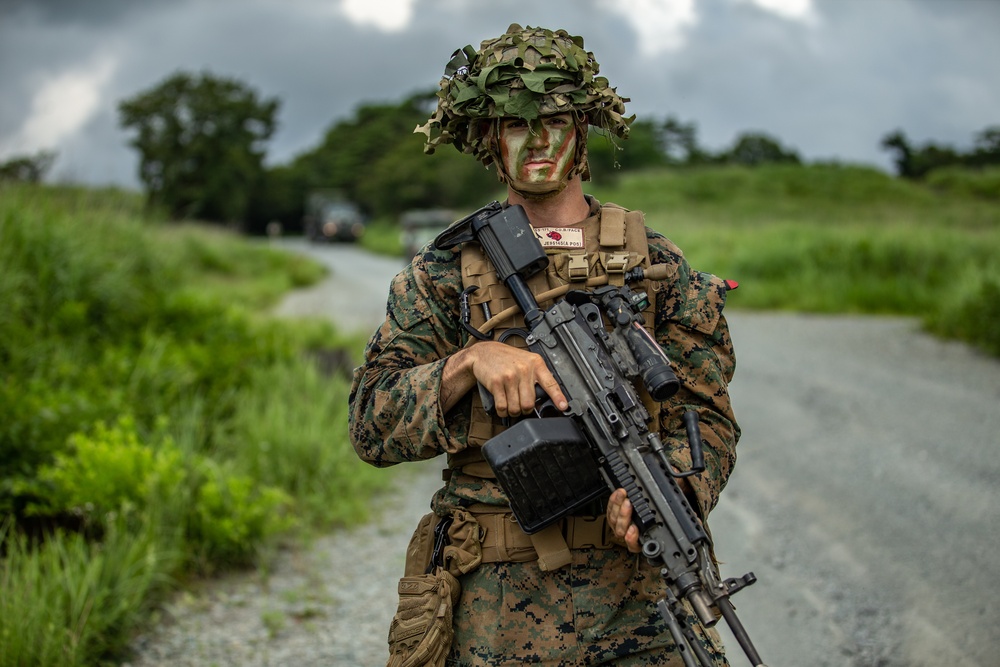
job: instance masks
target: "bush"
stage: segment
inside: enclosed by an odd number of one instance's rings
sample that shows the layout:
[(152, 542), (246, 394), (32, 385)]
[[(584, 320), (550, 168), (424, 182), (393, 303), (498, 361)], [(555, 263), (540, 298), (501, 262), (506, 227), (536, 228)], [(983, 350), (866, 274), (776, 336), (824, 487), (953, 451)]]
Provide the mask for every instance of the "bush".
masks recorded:
[[(123, 193), (8, 185), (0, 189), (0, 363), (0, 508), (11, 519), (0, 536), (0, 665), (94, 665), (119, 649), (171, 578), (193, 570), (208, 572), (254, 562), (260, 550), (293, 525), (299, 508), (356, 508), (372, 485), (363, 481), (361, 461), (348, 462), (346, 414), (330, 411), (325, 401), (345, 402), (344, 381), (309, 375), (306, 396), (295, 390), (310, 346), (338, 344), (329, 326), (292, 324), (263, 317), (258, 313), (291, 286), (316, 280), (323, 272), (308, 262), (221, 232), (188, 226), (167, 228), (142, 212), (141, 200)], [(253, 428), (266, 423), (270, 460), (254, 460), (240, 445), (254, 441)], [(308, 519), (333, 516), (356, 521), (362, 512), (302, 512)], [(286, 439), (277, 420), (286, 418), (296, 425)]]
[(970, 196), (995, 201), (1000, 201), (1000, 167), (989, 167), (978, 169), (973, 169), (961, 167), (947, 167), (933, 170), (926, 178), (927, 185), (936, 190), (941, 192), (959, 196)]
[(45, 489), (44, 505), (31, 508), (31, 513), (62, 514), (72, 513), (83, 518), (86, 523), (106, 527), (106, 518), (115, 514), (126, 515), (134, 513), (143, 516), (182, 488), (186, 476), (182, 452), (167, 435), (154, 447), (141, 443), (132, 418), (123, 416), (113, 428), (99, 422), (90, 434), (76, 433), (70, 437), (66, 449), (55, 454), (54, 463), (40, 467), (37, 478), (37, 485)]
[(954, 297), (932, 317), (928, 318), (928, 327), (933, 331), (942, 335), (968, 341), (990, 354), (1000, 357), (1000, 265), (994, 265), (985, 271), (967, 271), (956, 287)]
[(273, 388), (273, 393), (244, 393), (236, 403), (234, 414), (226, 433), (215, 437), (219, 457), (240, 461), (241, 468), (261, 482), (288, 490), (297, 500), (296, 511), (304, 521), (317, 525), (348, 524), (369, 515), (367, 498), (385, 481), (380, 471), (361, 463), (346, 439), (348, 384), (343, 378), (322, 376), (313, 364), (304, 359), (296, 363), (257, 369), (254, 373), (254, 383)]
[(187, 519), (187, 533), (196, 566), (205, 573), (219, 568), (251, 564), (258, 548), (275, 535), (292, 527), (293, 523), (289, 511), (293, 502), (290, 495), (276, 487), (258, 484), (251, 476), (236, 473), (231, 465), (208, 458), (199, 460), (198, 472), (200, 479), (195, 495), (194, 505)]

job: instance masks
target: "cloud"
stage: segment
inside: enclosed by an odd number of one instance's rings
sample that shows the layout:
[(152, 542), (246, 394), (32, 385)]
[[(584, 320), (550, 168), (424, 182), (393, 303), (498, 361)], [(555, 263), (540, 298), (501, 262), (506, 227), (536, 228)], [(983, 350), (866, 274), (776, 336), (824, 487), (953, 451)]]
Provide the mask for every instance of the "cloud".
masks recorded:
[(510, 23), (565, 29), (583, 37), (612, 84), (633, 101), (628, 109), (651, 121), (671, 114), (698, 124), (699, 140), (712, 151), (727, 147), (740, 131), (765, 131), (801, 151), (805, 159), (840, 159), (890, 165), (878, 142), (886, 132), (899, 127), (914, 141), (966, 145), (976, 131), (995, 123), (1000, 97), (1000, 40), (1000, 2), (953, 2), (949, 0), (885, 0), (875, 3), (814, 0), (427, 0), (177, 0), (87, 0), (0, 0), (0, 161), (11, 151), (57, 150), (55, 176), (95, 183), (112, 182), (137, 187), (135, 155), (116, 119), (116, 104), (177, 71), (207, 72), (241, 79), (264, 95), (281, 98), (280, 125), (268, 149), (268, 164), (280, 164), (315, 146), (332, 122), (348, 117), (364, 102), (394, 102), (411, 93), (434, 89), (452, 50), (501, 35)]
[(341, 10), (348, 19), (359, 26), (371, 25), (384, 32), (398, 32), (406, 28), (412, 19), (414, 0), (341, 0)]
[(739, 0), (742, 2), (748, 2), (755, 5), (759, 8), (772, 13), (782, 18), (809, 24), (814, 23), (818, 19), (811, 0)]
[(19, 129), (0, 146), (0, 152), (5, 154), (24, 153), (53, 148), (76, 133), (87, 124), (99, 109), (104, 88), (108, 85), (117, 68), (115, 60), (107, 55), (102, 55), (89, 62), (45, 78), (32, 97), (29, 114)]
[(695, 10), (695, 0), (602, 0), (602, 4), (607, 10), (620, 14), (631, 26), (639, 37), (639, 49), (641, 54), (648, 57), (654, 57), (664, 52), (677, 50), (683, 47), (686, 30), (696, 24), (698, 20)]

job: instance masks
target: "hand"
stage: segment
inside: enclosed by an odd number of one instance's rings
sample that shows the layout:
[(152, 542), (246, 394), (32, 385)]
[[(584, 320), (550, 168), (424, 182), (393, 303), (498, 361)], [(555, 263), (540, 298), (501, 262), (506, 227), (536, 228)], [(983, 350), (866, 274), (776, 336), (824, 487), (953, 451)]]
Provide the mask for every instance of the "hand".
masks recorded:
[(641, 547), (639, 540), (639, 529), (632, 521), (632, 506), (627, 496), (625, 489), (619, 488), (610, 495), (607, 510), (607, 519), (615, 539), (619, 544), (624, 544), (630, 553), (641, 553)]
[(492, 394), (497, 415), (501, 417), (515, 417), (532, 412), (536, 402), (535, 385), (540, 386), (560, 410), (568, 410), (568, 403), (556, 380), (539, 354), (494, 341), (485, 341), (477, 343), (453, 356), (445, 368), (445, 374), (442, 385), (460, 390), (447, 394), (455, 400), (478, 383)]

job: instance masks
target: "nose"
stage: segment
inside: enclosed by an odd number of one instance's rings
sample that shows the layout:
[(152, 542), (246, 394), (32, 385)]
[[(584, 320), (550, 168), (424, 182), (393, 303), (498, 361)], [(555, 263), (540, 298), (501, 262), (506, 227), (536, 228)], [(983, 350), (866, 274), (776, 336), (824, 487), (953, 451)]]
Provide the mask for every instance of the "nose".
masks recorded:
[(536, 120), (530, 126), (530, 132), (529, 145), (534, 148), (542, 148), (548, 145), (550, 141), (550, 137), (548, 129), (540, 121)]

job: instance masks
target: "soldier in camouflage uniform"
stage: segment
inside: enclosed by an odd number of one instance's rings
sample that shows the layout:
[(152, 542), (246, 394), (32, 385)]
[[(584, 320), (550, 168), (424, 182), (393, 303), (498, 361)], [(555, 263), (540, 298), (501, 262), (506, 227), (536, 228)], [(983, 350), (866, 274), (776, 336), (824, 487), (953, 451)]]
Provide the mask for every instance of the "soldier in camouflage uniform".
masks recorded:
[[(617, 491), (586, 515), (561, 520), (555, 540), (568, 549), (555, 556), (518, 529), (503, 491), (485, 467), (477, 448), (500, 427), (496, 418), (530, 415), (535, 402), (535, 384), (540, 385), (562, 409), (566, 399), (541, 358), (518, 345), (474, 339), (462, 323), (460, 297), (475, 275), (492, 276), (491, 268), (466, 261), (468, 247), (441, 251), (430, 244), (392, 281), (386, 319), (367, 345), (365, 363), (356, 370), (350, 400), (350, 428), (353, 445), (361, 459), (380, 467), (447, 454), (446, 482), (431, 501), (432, 512), (418, 528), (408, 551), (407, 575), (427, 571), (434, 525), (445, 526), (444, 569), (453, 574), (453, 637), (444, 664), (463, 667), (506, 665), (682, 665), (681, 659), (654, 604), (664, 589), (661, 577), (639, 554), (639, 537), (624, 490)], [(437, 111), (419, 131), (427, 136), (427, 153), (448, 142), (495, 168), (508, 187), (508, 204), (522, 204), (537, 235), (573, 241), (576, 260), (557, 242), (549, 248), (550, 268), (531, 285), (534, 292), (580, 280), (570, 269), (583, 260), (588, 277), (605, 271), (610, 264), (601, 253), (602, 220), (616, 212), (583, 194), (581, 182), (589, 178), (586, 151), (588, 125), (603, 129), (611, 140), (627, 138), (630, 119), (623, 116), (625, 102), (599, 73), (594, 56), (583, 49), (583, 40), (563, 32), (512, 26), (502, 37), (456, 52), (442, 80)], [(677, 247), (663, 236), (641, 225), (642, 252), (631, 254), (631, 263), (667, 264), (669, 278), (648, 286), (656, 308), (649, 326), (673, 363), (682, 388), (653, 414), (677, 467), (686, 469), (689, 460), (680, 417), (689, 408), (698, 412), (705, 448), (707, 471), (681, 483), (701, 519), (707, 518), (733, 467), (739, 431), (726, 390), (736, 364), (723, 309), (728, 284), (714, 276), (692, 270)], [(718, 665), (727, 665), (717, 633), (698, 629), (699, 636)], [(485, 418), (475, 388), (478, 382), (495, 396), (497, 415)], [(474, 294), (498, 309), (505, 305), (503, 285), (491, 284), (488, 295)]]

